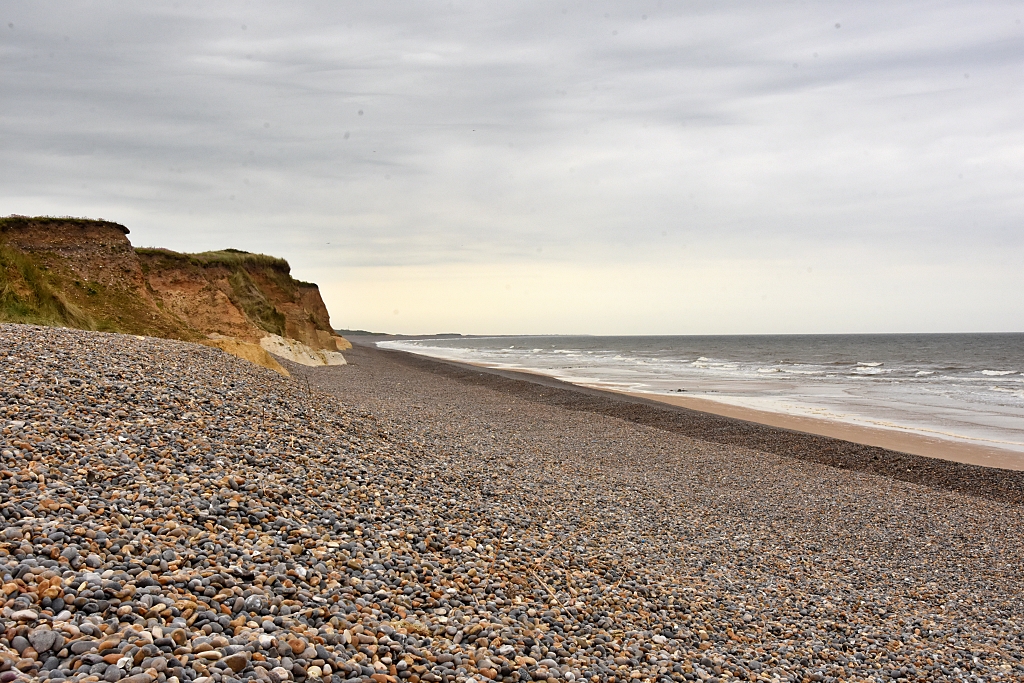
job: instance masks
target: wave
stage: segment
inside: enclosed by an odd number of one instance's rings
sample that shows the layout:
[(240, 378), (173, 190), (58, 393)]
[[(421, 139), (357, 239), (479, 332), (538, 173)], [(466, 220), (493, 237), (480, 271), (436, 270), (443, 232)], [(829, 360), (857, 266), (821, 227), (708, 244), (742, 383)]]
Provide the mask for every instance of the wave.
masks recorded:
[(732, 363), (714, 362), (707, 362), (695, 361), (689, 365), (695, 368), (717, 370), (736, 370), (738, 366)]
[(882, 364), (880, 363), (872, 365), (865, 365), (857, 364), (861, 366), (852, 369), (850, 374), (859, 375), (878, 375), (891, 373), (894, 370), (878, 367)]
[[(846, 422), (859, 422), (904, 420), (903, 428), (933, 430), (937, 436), (960, 424), (972, 437), (1019, 440), (1024, 431), (1024, 358), (1011, 355), (978, 357), (973, 348), (958, 361), (921, 354), (890, 357), (890, 349), (838, 348), (825, 352), (801, 353), (801, 348), (740, 348), (736, 353), (704, 347), (714, 356), (701, 355), (684, 339), (678, 349), (646, 348), (643, 340), (563, 340), (548, 345), (548, 340), (495, 338), (448, 341), (439, 339), (378, 341), (378, 347), (394, 348), (456, 361), (537, 373), (584, 386), (613, 390), (688, 395), (747, 405), (763, 400), (780, 400), (786, 404), (801, 405), (816, 416)], [(881, 361), (853, 361), (856, 356), (885, 359)], [(787, 412), (793, 408), (774, 406), (776, 411)]]
[(810, 376), (826, 374), (824, 370), (808, 369), (800, 369), (796, 367), (784, 367), (765, 367), (757, 368), (756, 372), (761, 374), (780, 373)]

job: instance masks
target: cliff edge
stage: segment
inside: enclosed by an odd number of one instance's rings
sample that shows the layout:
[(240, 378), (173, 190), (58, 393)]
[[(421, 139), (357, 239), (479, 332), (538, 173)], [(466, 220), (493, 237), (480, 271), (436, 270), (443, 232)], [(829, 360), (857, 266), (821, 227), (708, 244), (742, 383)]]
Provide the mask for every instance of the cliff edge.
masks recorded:
[(110, 221), (69, 218), (11, 216), (0, 220), (0, 321), (63, 326), (198, 341), (226, 337), (259, 346), (266, 337), (290, 340), (310, 349), (310, 364), (340, 363), (338, 352), (351, 345), (335, 333), (317, 285), (292, 278), (287, 260), (231, 249), (193, 254), (160, 249), (136, 249), (130, 244), (127, 227)]

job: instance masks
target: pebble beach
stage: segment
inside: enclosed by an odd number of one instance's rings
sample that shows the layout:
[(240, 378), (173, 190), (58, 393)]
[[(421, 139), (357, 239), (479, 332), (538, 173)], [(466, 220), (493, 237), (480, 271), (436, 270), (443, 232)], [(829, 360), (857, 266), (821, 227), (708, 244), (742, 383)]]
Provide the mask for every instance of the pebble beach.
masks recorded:
[[(374, 681), (378, 683), (478, 681), (1024, 681), (1022, 505), (1009, 488), (994, 497), (959, 480), (904, 480), (898, 453), (872, 471), (839, 467), (753, 438), (731, 439), (728, 424), (708, 436), (545, 401), (545, 387), (520, 391), (443, 372), (428, 363), (360, 346), (345, 353), (349, 366), (308, 368), (289, 363), (290, 379), (204, 346), (168, 340), (22, 325), (0, 325), (0, 570), (3, 592), (0, 683), (18, 680), (232, 683), (236, 681)], [(998, 471), (979, 471), (979, 478), (1001, 479)]]

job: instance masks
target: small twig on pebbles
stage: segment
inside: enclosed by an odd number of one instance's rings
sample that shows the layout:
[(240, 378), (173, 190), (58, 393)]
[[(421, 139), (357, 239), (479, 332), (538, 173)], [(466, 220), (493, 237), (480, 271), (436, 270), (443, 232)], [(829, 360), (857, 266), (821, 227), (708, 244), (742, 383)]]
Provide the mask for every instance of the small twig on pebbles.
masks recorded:
[(561, 602), (559, 601), (555, 592), (540, 576), (532, 567), (528, 569), (534, 577), (550, 595), (553, 600), (562, 608)]

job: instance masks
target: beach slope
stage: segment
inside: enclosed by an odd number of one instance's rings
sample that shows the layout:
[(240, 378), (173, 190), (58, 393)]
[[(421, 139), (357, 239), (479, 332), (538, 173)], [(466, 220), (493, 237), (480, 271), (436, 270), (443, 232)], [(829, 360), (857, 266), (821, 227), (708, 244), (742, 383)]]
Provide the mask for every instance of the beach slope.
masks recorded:
[(0, 571), (4, 572), (0, 666), (4, 679), (175, 681), (411, 681), (520, 680), (591, 681), (960, 679), (1013, 680), (1022, 677), (1020, 503), (910, 482), (728, 442), (727, 427), (701, 438), (600, 411), (547, 402), (500, 383), (455, 377), (372, 349), (353, 348), (347, 366), (312, 368), (286, 362), (291, 379), (205, 347), (184, 342), (19, 325), (0, 325), (0, 515)]

